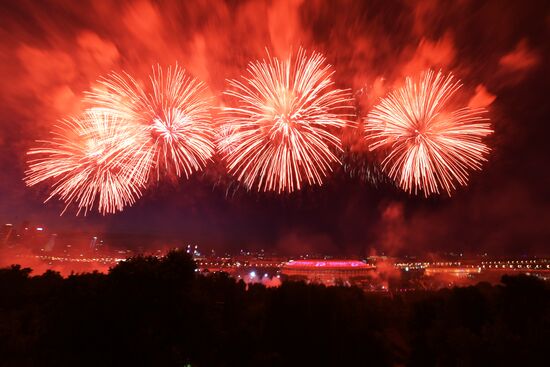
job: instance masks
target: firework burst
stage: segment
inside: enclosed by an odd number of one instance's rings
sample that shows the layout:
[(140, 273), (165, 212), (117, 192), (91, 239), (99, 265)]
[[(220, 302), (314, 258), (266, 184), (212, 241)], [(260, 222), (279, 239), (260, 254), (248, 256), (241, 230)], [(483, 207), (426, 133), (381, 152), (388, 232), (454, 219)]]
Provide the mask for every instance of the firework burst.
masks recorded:
[(101, 86), (88, 93), (86, 100), (95, 108), (146, 128), (150, 143), (143, 147), (152, 161), (151, 167), (156, 167), (157, 179), (162, 175), (172, 175), (189, 177), (192, 173), (203, 169), (214, 153), (214, 129), (211, 122), (210, 101), (206, 94), (206, 85), (190, 77), (177, 66), (173, 68), (169, 67), (164, 73), (160, 65), (153, 69), (148, 86), (144, 86), (127, 73), (119, 74), (113, 73), (100, 81)]
[(258, 191), (290, 192), (301, 189), (304, 182), (321, 185), (324, 178), (338, 159), (332, 150), (341, 150), (341, 142), (334, 132), (346, 125), (349, 115), (340, 111), (353, 108), (350, 104), (350, 94), (346, 91), (333, 88), (331, 65), (325, 65), (325, 59), (320, 53), (313, 53), (309, 58), (303, 50), (299, 50), (295, 60), (290, 58), (281, 61), (268, 55), (268, 60), (258, 61), (249, 64), (247, 77), (242, 80), (229, 80), (230, 88), (225, 94), (235, 99), (237, 107), (224, 107), (220, 119), (220, 129), (224, 132), (219, 139), (219, 147), (227, 163), (229, 172), (237, 177), (242, 184), (249, 189), (256, 187)]
[(58, 196), (66, 205), (62, 215), (73, 202), (78, 206), (77, 216), (82, 210), (85, 216), (95, 205), (101, 214), (115, 213), (131, 205), (140, 197), (145, 184), (150, 167), (148, 165), (150, 161), (141, 148), (146, 144), (142, 131), (128, 125), (125, 121), (108, 114), (90, 110), (81, 117), (64, 120), (54, 127), (50, 140), (38, 141), (39, 146), (30, 150), (27, 154), (31, 157), (28, 161), (29, 168), (26, 173), (25, 182), (29, 187), (45, 181), (52, 181), (51, 192), (46, 201)]
[(449, 102), (462, 84), (450, 74), (446, 76), (439, 72), (428, 71), (418, 80), (407, 78), (404, 86), (383, 99), (368, 115), (365, 125), (366, 136), (371, 150), (383, 148), (387, 155), (382, 162), (382, 169), (403, 189), (409, 193), (423, 191), (425, 196), (445, 190), (449, 195), (456, 187), (455, 183), (466, 186), (470, 169), (479, 170), (489, 149), (481, 140), (493, 132), (488, 119), (483, 117), (485, 109), (462, 108), (452, 111), (447, 111)]

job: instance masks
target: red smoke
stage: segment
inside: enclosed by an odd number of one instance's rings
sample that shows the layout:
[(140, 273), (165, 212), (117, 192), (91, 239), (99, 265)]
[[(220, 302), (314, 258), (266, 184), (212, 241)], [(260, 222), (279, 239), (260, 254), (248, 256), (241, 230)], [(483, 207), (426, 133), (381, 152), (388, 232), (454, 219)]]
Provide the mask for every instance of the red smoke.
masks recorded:
[[(44, 3), (21, 3), (13, 6), (20, 11), (5, 20), (2, 49), (3, 58), (2, 93), (8, 100), (9, 105), (41, 126), (51, 124), (59, 117), (77, 111), (82, 92), (90, 88), (100, 76), (123, 69), (145, 78), (152, 64), (168, 65), (177, 62), (198, 78), (208, 83), (217, 96), (225, 87), (225, 80), (239, 75), (249, 60), (263, 57), (265, 47), (275, 56), (284, 57), (300, 46), (325, 53), (337, 70), (337, 75), (342, 85), (356, 89), (366, 86), (375, 90), (371, 98), (382, 95), (388, 88), (400, 83), (402, 76), (414, 74), (431, 67), (457, 72), (458, 76), (466, 80), (471, 67), (461, 62), (455, 34), (451, 30), (436, 35), (432, 30), (445, 8), (438, 2), (411, 3), (408, 9), (386, 9), (387, 13), (363, 8), (362, 2), (348, 2), (345, 13), (338, 3), (296, 1), (253, 1), (233, 3), (219, 1), (170, 2), (157, 3), (152, 1), (75, 3), (68, 1), (57, 1), (56, 7), (66, 11), (56, 13)], [(539, 62), (536, 54), (523, 39), (514, 49), (499, 55), (501, 66), (510, 71), (526, 70)], [(408, 30), (382, 31), (381, 25), (391, 13), (406, 12), (413, 14), (412, 33)], [(455, 14), (467, 10), (467, 1), (452, 5)], [(365, 12), (369, 15), (364, 23), (354, 21), (354, 15)], [(484, 80), (477, 80), (470, 90)]]
[[(351, 88), (356, 95), (359, 114), (365, 115), (374, 104), (389, 91), (400, 84), (404, 75), (415, 74), (428, 67), (454, 73), (465, 83), (460, 99), (472, 107), (491, 106), (491, 118), (495, 123), (495, 156), (500, 155), (499, 148), (527, 139), (521, 123), (511, 124), (501, 113), (498, 102), (508, 87), (515, 87), (544, 65), (540, 39), (547, 35), (548, 23), (544, 3), (528, 5), (513, 2), (464, 0), (452, 2), (428, 1), (383, 2), (379, 1), (221, 1), (81, 1), (55, 0), (47, 2), (6, 1), (1, 4), (0, 89), (2, 125), (0, 131), (0, 149), (3, 166), (23, 177), (24, 153), (35, 139), (41, 138), (58, 119), (80, 111), (83, 92), (90, 89), (99, 77), (113, 71), (125, 70), (144, 81), (153, 64), (170, 65), (177, 63), (208, 84), (219, 105), (224, 104), (219, 95), (227, 87), (226, 80), (241, 75), (248, 62), (264, 56), (266, 47), (276, 56), (283, 57), (300, 46), (322, 52), (335, 69), (335, 79), (339, 88)], [(390, 249), (446, 242), (452, 226), (456, 232), (467, 231), (475, 224), (485, 224), (493, 229), (509, 225), (519, 242), (528, 231), (545, 234), (546, 206), (526, 187), (518, 187), (499, 176), (495, 187), (479, 189), (467, 201), (460, 197), (442, 209), (423, 207), (406, 217), (403, 204), (387, 204), (380, 209), (382, 226), (389, 231), (377, 230), (377, 241)], [(291, 243), (306, 248), (319, 249), (335, 247), (328, 236), (297, 230), (298, 235), (283, 231), (279, 246), (289, 248)], [(42, 196), (10, 188), (10, 200), (5, 200), (4, 208), (28, 200), (29, 194), (37, 204)], [(507, 234), (505, 230), (473, 236), (496, 245)], [(517, 213), (536, 210), (535, 221), (523, 220)], [(401, 206), (401, 215), (391, 216), (392, 206)], [(180, 194), (181, 206), (194, 199)], [(500, 204), (504, 199), (514, 203), (512, 207)], [(306, 245), (301, 245), (302, 236), (307, 238)], [(490, 223), (483, 220), (490, 215)]]

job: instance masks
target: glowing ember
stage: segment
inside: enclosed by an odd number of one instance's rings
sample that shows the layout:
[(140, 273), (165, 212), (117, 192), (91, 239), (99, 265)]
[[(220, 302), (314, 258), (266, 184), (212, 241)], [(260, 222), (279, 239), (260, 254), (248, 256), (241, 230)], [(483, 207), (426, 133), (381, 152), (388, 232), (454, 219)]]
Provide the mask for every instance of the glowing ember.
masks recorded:
[(99, 212), (103, 214), (121, 211), (125, 207), (133, 204), (141, 195), (141, 191), (147, 179), (149, 169), (147, 157), (141, 148), (146, 144), (141, 130), (116, 117), (95, 111), (88, 111), (83, 117), (64, 120), (55, 127), (50, 140), (37, 142), (41, 145), (28, 151), (29, 156), (36, 157), (28, 161), (29, 166), (25, 180), (28, 186), (32, 186), (44, 181), (53, 181), (51, 191), (47, 201), (56, 196), (66, 203), (63, 213), (74, 202), (78, 207), (77, 215), (83, 210), (85, 214), (96, 205)]
[(230, 81), (231, 88), (224, 93), (236, 99), (237, 106), (224, 108), (220, 121), (222, 134), (219, 141), (219, 146), (227, 162), (229, 171), (249, 189), (256, 186), (258, 191), (290, 192), (301, 189), (303, 182), (321, 185), (328, 172), (332, 170), (331, 164), (339, 161), (332, 150), (341, 150), (341, 141), (334, 133), (347, 123), (347, 114), (338, 113), (339, 109), (350, 109), (350, 94), (346, 91), (333, 88), (331, 65), (324, 65), (325, 59), (320, 53), (314, 53), (309, 57), (301, 49), (294, 60), (290, 58), (282, 61), (269, 57), (268, 61), (257, 61), (249, 64), (248, 75), (243, 81), (234, 80)]
[(420, 189), (427, 196), (443, 189), (450, 195), (457, 181), (461, 186), (467, 184), (470, 169), (480, 170), (485, 155), (490, 149), (482, 142), (482, 138), (493, 132), (487, 118), (482, 117), (486, 110), (481, 109), (463, 108), (450, 112), (445, 109), (449, 101), (462, 85), (451, 75), (445, 76), (440, 72), (427, 71), (418, 81), (407, 78), (405, 86), (395, 91), (381, 101), (367, 116), (365, 129), (370, 150), (385, 148), (388, 152), (382, 163), (382, 169), (405, 191), (417, 193)]

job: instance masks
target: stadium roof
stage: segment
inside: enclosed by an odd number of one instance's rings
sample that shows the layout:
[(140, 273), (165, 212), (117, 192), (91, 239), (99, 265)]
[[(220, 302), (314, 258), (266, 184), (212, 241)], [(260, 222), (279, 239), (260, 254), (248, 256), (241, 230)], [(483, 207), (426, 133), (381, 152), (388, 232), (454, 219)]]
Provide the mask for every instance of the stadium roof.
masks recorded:
[(284, 267), (291, 268), (369, 268), (374, 267), (359, 260), (291, 260), (285, 264)]

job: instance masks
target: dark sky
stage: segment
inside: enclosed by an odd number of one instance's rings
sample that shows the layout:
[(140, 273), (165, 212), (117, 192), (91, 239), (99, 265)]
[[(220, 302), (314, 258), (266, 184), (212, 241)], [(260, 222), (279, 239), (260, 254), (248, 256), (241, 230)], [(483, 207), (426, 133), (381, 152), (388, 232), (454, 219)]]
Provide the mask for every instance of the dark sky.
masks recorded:
[[(548, 63), (550, 8), (547, 1), (304, 1), (52, 1), (5, 0), (0, 3), (0, 101), (0, 222), (20, 223), (25, 220), (57, 230), (88, 230), (170, 237), (218, 248), (264, 247), (290, 253), (309, 251), (349, 254), (365, 253), (372, 249), (394, 253), (458, 250), (493, 253), (548, 253), (550, 236), (550, 176), (548, 172), (550, 121)], [(323, 187), (309, 187), (298, 193), (280, 195), (228, 190), (229, 177), (219, 177), (219, 161), (187, 181), (163, 183), (151, 187), (137, 204), (121, 213), (104, 217), (96, 214), (75, 218), (73, 210), (59, 218), (63, 205), (55, 200), (43, 205), (48, 186), (24, 187), (25, 153), (36, 139), (44, 138), (56, 120), (81, 111), (81, 96), (101, 76), (113, 71), (125, 70), (143, 79), (153, 64), (170, 65), (176, 62), (207, 83), (218, 99), (226, 85), (226, 78), (234, 78), (244, 71), (247, 62), (264, 56), (266, 46), (273, 55), (284, 56), (301, 46), (324, 53), (336, 70), (335, 79), (339, 87), (352, 88), (356, 95), (359, 115), (364, 116), (375, 101), (408, 76), (432, 67), (456, 74), (465, 83), (458, 99), (467, 105), (487, 107), (495, 132), (487, 141), (493, 150), (482, 171), (473, 173), (469, 185), (458, 189), (451, 197), (412, 197), (389, 184), (372, 185), (350, 177), (338, 167)]]

